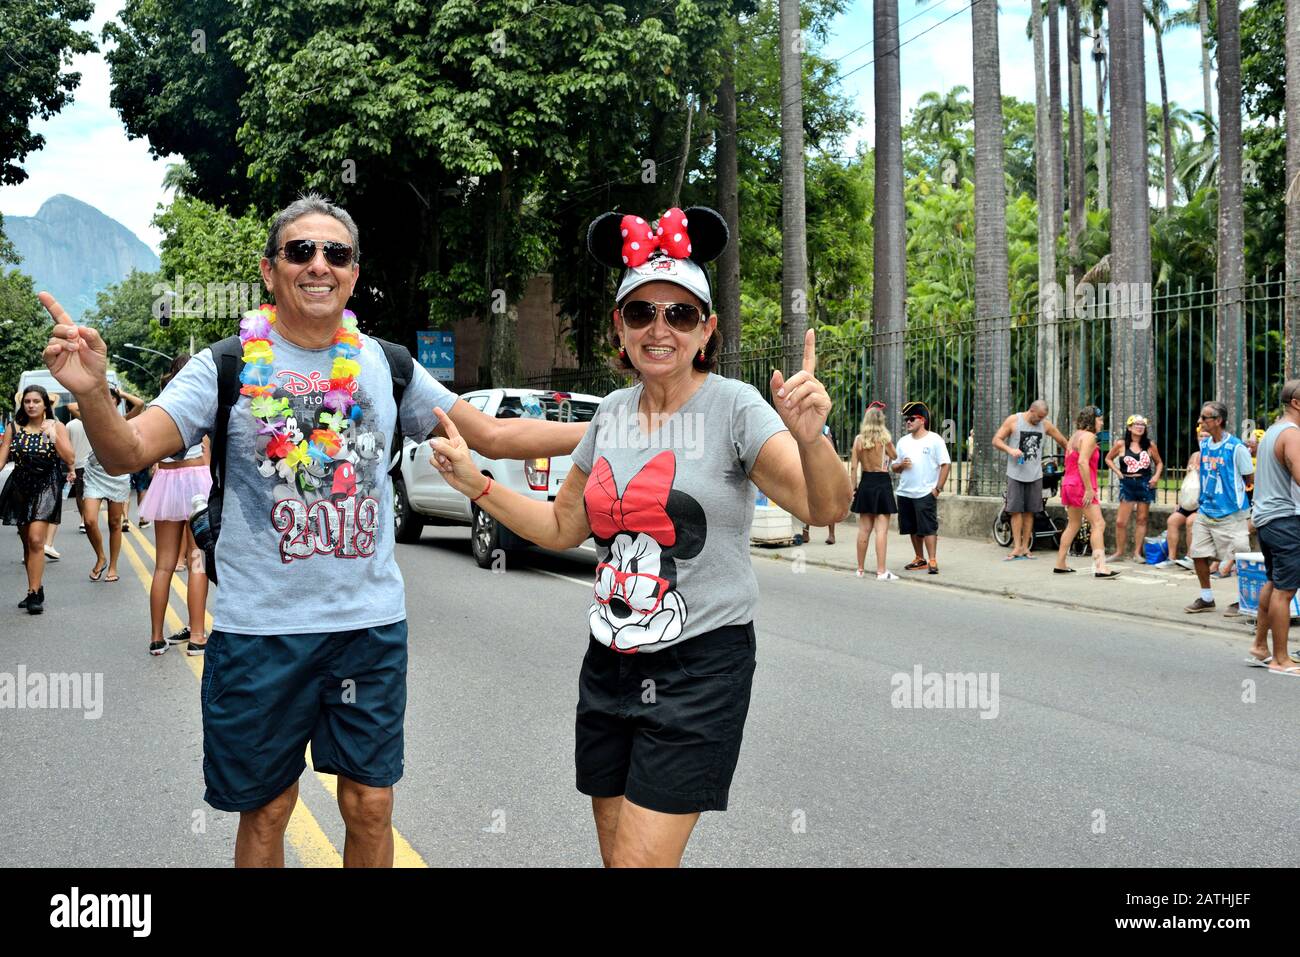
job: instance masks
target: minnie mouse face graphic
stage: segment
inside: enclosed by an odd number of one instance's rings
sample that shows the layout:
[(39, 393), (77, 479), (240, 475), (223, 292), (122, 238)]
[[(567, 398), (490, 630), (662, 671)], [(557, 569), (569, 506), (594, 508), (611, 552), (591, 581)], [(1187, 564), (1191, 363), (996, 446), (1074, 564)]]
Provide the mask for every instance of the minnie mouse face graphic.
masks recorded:
[(584, 502), (595, 540), (609, 549), (608, 557), (597, 566), (594, 599), (588, 617), (593, 636), (602, 643), (622, 653), (634, 653), (648, 645), (673, 641), (681, 636), (689, 614), (685, 598), (677, 591), (677, 562), (694, 558), (703, 548), (707, 532), (704, 511), (695, 498), (671, 488), (675, 474), (675, 454), (670, 450), (659, 453), (628, 481), (620, 498), (609, 462), (603, 457), (598, 459), (584, 491)]

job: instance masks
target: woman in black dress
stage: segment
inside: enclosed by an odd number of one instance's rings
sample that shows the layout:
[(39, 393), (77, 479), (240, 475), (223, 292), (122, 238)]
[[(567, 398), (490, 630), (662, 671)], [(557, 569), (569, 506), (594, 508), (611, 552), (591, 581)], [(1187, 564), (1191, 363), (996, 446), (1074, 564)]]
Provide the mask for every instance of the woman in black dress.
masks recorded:
[(0, 471), (13, 458), (14, 470), (0, 492), (0, 520), (5, 525), (16, 525), (22, 542), (28, 581), (28, 595), (18, 604), (32, 614), (42, 614), (44, 601), (42, 578), (45, 565), (45, 546), (47, 526), (61, 521), (64, 474), (73, 472), (74, 454), (65, 426), (54, 417), (51, 399), (44, 388), (33, 384), (23, 391), (14, 419), (0, 439)]

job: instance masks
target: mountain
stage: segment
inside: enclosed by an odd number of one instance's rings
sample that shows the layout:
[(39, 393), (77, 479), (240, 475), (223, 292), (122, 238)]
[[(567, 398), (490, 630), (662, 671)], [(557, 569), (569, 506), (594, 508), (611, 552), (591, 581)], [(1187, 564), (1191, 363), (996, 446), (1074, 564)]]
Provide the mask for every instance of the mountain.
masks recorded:
[(18, 269), (34, 278), (36, 289), (50, 291), (76, 320), (95, 306), (97, 292), (123, 279), (134, 269), (151, 272), (160, 268), (160, 261), (150, 248), (123, 225), (88, 204), (60, 193), (48, 199), (33, 217), (4, 216), (3, 229), (23, 259)]

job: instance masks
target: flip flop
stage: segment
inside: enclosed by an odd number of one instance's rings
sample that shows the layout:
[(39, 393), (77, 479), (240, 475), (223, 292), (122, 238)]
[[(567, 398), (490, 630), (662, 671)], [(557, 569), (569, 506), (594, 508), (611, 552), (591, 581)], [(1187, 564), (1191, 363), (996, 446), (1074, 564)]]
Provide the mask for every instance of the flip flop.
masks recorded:
[(1001, 559), (1005, 562), (1018, 560), (1022, 557), (1018, 555), (1008, 555)]
[(88, 576), (92, 582), (100, 582), (107, 568), (107, 562), (106, 564), (96, 572), (93, 568), (91, 572)]
[(1270, 673), (1287, 676), (1300, 677), (1300, 665), (1293, 665), (1284, 669), (1279, 669), (1269, 665), (1268, 669)]
[(1256, 658), (1252, 655), (1248, 655), (1247, 659), (1245, 659), (1245, 663), (1251, 667), (1255, 667), (1268, 668), (1274, 657), (1270, 655), (1263, 659)]
[(120, 581), (120, 576), (113, 576), (111, 577), (105, 577), (104, 580), (105, 583), (114, 583)]

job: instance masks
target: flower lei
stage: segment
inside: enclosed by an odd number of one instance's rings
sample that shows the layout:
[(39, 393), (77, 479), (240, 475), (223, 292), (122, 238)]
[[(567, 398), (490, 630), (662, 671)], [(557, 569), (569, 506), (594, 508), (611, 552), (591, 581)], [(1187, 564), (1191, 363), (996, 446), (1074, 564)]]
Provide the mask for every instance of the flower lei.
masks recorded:
[(239, 336), (243, 346), (244, 366), (240, 376), (242, 394), (250, 397), (250, 413), (259, 424), (258, 435), (269, 435), (266, 453), (280, 477), (287, 482), (295, 479), (304, 490), (308, 484), (302, 470), (308, 463), (323, 466), (337, 455), (342, 446), (341, 433), (361, 417), (361, 409), (353, 397), (360, 368), (357, 358), (361, 348), (355, 313), (344, 309), (341, 326), (332, 340), (331, 355), (333, 359), (329, 389), (323, 397), (323, 407), (333, 411), (319, 413), (318, 425), (308, 437), (295, 444), (287, 431), (286, 419), (292, 410), (288, 398), (272, 399), (276, 387), (272, 382), (274, 354), (270, 337), (270, 326), (276, 322), (276, 307), (264, 304), (257, 309), (246, 312), (241, 320)]

